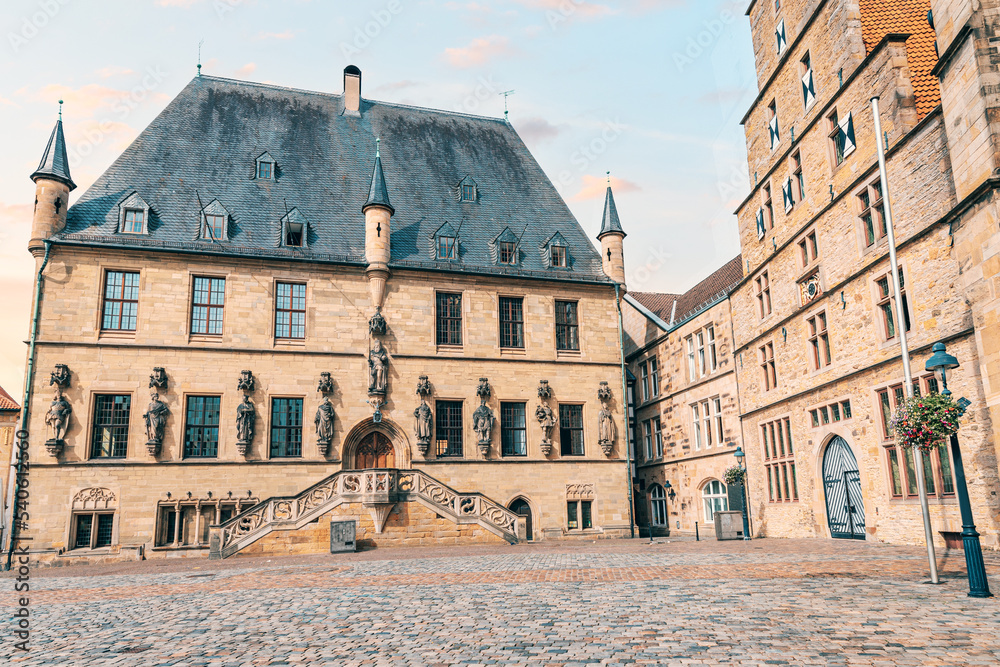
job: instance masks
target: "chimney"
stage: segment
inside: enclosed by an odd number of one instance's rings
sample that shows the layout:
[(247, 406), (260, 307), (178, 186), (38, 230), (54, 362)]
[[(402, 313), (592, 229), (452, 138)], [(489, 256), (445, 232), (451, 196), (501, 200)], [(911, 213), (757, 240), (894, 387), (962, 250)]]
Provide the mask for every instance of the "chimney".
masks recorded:
[(344, 69), (344, 109), (346, 114), (358, 115), (360, 108), (361, 80), (361, 71), (357, 66), (350, 65)]

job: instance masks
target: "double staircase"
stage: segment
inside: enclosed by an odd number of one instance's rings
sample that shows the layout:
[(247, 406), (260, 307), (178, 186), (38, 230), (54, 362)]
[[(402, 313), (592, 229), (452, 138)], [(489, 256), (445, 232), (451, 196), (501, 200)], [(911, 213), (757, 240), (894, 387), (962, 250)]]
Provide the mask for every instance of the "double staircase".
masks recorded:
[(376, 532), (380, 533), (393, 506), (399, 502), (416, 502), (457, 524), (476, 524), (513, 544), (524, 538), (525, 519), (479, 493), (460, 493), (419, 470), (372, 469), (368, 470), (337, 472), (295, 496), (270, 498), (244, 511), (221, 524), (210, 527), (210, 559), (227, 558), (274, 531), (295, 531), (343, 504), (360, 503), (371, 512)]

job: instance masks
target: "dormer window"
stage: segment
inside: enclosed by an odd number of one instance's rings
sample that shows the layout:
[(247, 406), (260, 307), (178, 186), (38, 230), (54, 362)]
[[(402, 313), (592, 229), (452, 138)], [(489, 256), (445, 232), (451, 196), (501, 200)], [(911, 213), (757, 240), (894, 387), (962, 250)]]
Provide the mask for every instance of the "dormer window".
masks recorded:
[(149, 216), (149, 205), (134, 191), (119, 204), (119, 215), (118, 232), (126, 234), (148, 234), (147, 224)]
[(463, 202), (473, 202), (477, 201), (478, 195), (477, 184), (471, 177), (467, 176), (459, 182), (459, 199)]
[(256, 179), (265, 180), (275, 180), (275, 160), (266, 152), (256, 158)]
[(437, 254), (437, 259), (450, 260), (455, 259), (456, 254), (457, 240), (455, 237), (445, 236), (438, 237)]
[(504, 264), (514, 264), (516, 257), (516, 243), (512, 242), (500, 242), (499, 247), (499, 263)]
[(291, 208), (281, 220), (281, 235), (280, 244), (285, 247), (301, 248), (308, 246), (308, 222), (305, 217), (297, 208)]
[(551, 257), (551, 266), (556, 267), (563, 268), (567, 267), (567, 250), (565, 246), (554, 245), (550, 247)]
[(509, 227), (505, 227), (501, 233), (489, 241), (489, 249), (492, 260), (494, 264), (511, 266), (519, 264), (519, 238)]
[(227, 226), (229, 213), (218, 200), (214, 200), (202, 210), (201, 231), (200, 237), (204, 240), (213, 241), (221, 241), (228, 240), (228, 233)]
[(122, 229), (122, 233), (128, 233), (139, 234), (143, 233), (145, 226), (145, 212), (141, 209), (125, 209), (124, 222)]

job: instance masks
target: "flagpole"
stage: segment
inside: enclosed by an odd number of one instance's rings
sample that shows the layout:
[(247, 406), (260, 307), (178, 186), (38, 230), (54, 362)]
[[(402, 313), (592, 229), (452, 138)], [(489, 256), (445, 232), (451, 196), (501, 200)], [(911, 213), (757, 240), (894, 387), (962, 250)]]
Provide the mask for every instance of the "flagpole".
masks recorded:
[[(891, 276), (894, 293), (896, 331), (899, 337), (904, 377), (906, 398), (913, 398), (914, 393), (907, 339), (906, 326), (902, 316), (904, 306), (899, 274), (889, 192), (879, 111), (879, 96), (870, 99), (873, 115), (879, 168), (891, 269)], [(922, 514), (931, 580), (932, 584), (939, 584), (939, 579), (925, 482), (923, 453), (918, 447), (912, 448), (915, 461), (917, 485)]]

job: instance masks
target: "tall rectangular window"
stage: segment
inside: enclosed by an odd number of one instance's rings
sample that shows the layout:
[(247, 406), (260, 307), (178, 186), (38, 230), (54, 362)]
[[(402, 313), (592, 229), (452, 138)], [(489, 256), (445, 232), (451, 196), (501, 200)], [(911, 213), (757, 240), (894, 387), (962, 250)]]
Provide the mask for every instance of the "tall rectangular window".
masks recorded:
[(550, 263), (552, 267), (559, 267), (564, 268), (568, 266), (567, 255), (567, 248), (564, 246), (552, 245), (550, 248)]
[(222, 331), (225, 291), (225, 278), (195, 277), (192, 301), (191, 334), (221, 335)]
[(505, 348), (524, 348), (524, 334), (523, 297), (499, 297), (500, 317), (500, 347)]
[(769, 143), (771, 150), (774, 150), (780, 142), (780, 138), (778, 122), (776, 111), (776, 101), (772, 101), (767, 109)]
[(697, 451), (701, 450), (703, 442), (702, 428), (700, 414), (701, 414), (698, 402), (691, 405), (692, 412), (692, 416), (694, 449)]
[(644, 361), (639, 365), (642, 394), (642, 399), (644, 402), (650, 399), (648, 362)]
[(759, 318), (763, 319), (772, 313), (772, 306), (768, 271), (763, 271), (755, 280), (755, 291)]
[(801, 79), (803, 92), (804, 104), (806, 111), (816, 102), (816, 92), (814, 76), (811, 61), (810, 54), (807, 52), (800, 62), (800, 70), (802, 73)]
[(587, 530), (593, 528), (592, 505), (593, 501), (589, 500), (572, 500), (567, 502), (567, 530)]
[(303, 398), (272, 398), (270, 453), (271, 458), (301, 457)]
[(221, 396), (188, 396), (185, 425), (184, 454), (185, 458), (207, 457), (209, 458), (218, 456), (219, 421)]
[(831, 365), (832, 359), (826, 314), (825, 312), (821, 312), (807, 319), (807, 325), (812, 356), (813, 366), (813, 370), (818, 370)]
[(105, 275), (105, 282), (102, 326), (102, 330), (111, 331), (135, 331), (139, 288), (139, 272), (108, 271)]
[(694, 336), (692, 335), (687, 337), (686, 341), (689, 376), (689, 381), (693, 381), (698, 378), (695, 351)]
[(705, 328), (705, 333), (708, 343), (708, 361), (709, 371), (712, 372), (716, 371), (718, 367), (718, 360), (714, 326), (711, 325)]
[(857, 196), (858, 207), (860, 211), (859, 217), (866, 247), (870, 248), (886, 237), (888, 232), (886, 220), (884, 216), (884, 205), (880, 180), (875, 180), (859, 192)]
[(501, 443), (503, 456), (526, 456), (526, 420), (525, 403), (519, 402), (501, 402)]
[(95, 399), (91, 451), (91, 458), (124, 458), (127, 454), (127, 448), (131, 401), (131, 396), (127, 394), (121, 395), (107, 395), (97, 394)]
[(763, 202), (764, 224), (767, 229), (773, 229), (774, 225), (774, 216), (772, 194), (770, 184), (765, 184), (763, 188)]
[(760, 358), (760, 362), (762, 370), (763, 380), (762, 384), (766, 392), (777, 387), (776, 374), (776, 369), (773, 343), (767, 343), (759, 348)]
[(205, 229), (204, 238), (216, 241), (224, 240), (225, 236), (225, 215), (205, 215)]
[(436, 426), (435, 433), (437, 457), (463, 457), (462, 420), (462, 401), (445, 401), (437, 400), (436, 405)]
[(654, 457), (653, 448), (653, 425), (652, 420), (645, 420), (643, 423), (645, 451), (645, 456), (647, 461), (651, 461)]
[(724, 434), (721, 397), (717, 397), (712, 399), (713, 415), (713, 419), (716, 436), (716, 442), (720, 445), (722, 445), (724, 441)]
[(803, 237), (798, 243), (800, 251), (801, 267), (806, 267), (818, 258), (818, 248), (816, 231), (812, 231)]
[(462, 346), (462, 293), (448, 293), (438, 292), (436, 296), (436, 337), (437, 345), (450, 346)]
[(790, 423), (790, 418), (786, 417), (760, 424), (761, 443), (763, 448), (765, 469), (768, 482), (769, 502), (791, 502), (798, 501), (797, 481)]
[(659, 386), (658, 363), (658, 358), (654, 356), (648, 359), (649, 377), (650, 383), (649, 385), (651, 398), (656, 398), (659, 394)]
[(695, 335), (698, 371), (700, 376), (707, 374), (705, 339), (704, 332), (699, 331)]
[(575, 351), (580, 349), (579, 338), (578, 313), (578, 303), (574, 301), (555, 301), (556, 321), (556, 338), (557, 350), (570, 350)]
[[(894, 287), (892, 281), (891, 272), (876, 279), (877, 305), (881, 317), (883, 340), (888, 341), (893, 340), (897, 334), (897, 324), (894, 293)], [(910, 316), (903, 272), (901, 267), (898, 274), (899, 278), (901, 299), (903, 307), (903, 324), (908, 333), (911, 328)]]
[(827, 116), (829, 135), (835, 166), (840, 166), (855, 149), (855, 137), (852, 113), (841, 119), (835, 109)]
[(302, 284), (278, 282), (276, 286), (276, 294), (275, 305), (276, 309), (275, 326), (275, 337), (281, 339), (305, 339), (306, 299), (306, 285)]
[(712, 400), (700, 401), (700, 407), (699, 411), (701, 415), (702, 421), (699, 431), (705, 447), (710, 448), (714, 445), (718, 444), (715, 439), (715, 433), (713, 430), (713, 408), (716, 403)]
[(801, 153), (797, 151), (791, 156), (791, 167), (792, 173), (791, 177), (792, 187), (792, 193), (794, 201), (801, 201), (805, 198), (804, 181)]
[(561, 405), (559, 407), (561, 455), (566, 456), (581, 456), (585, 455), (582, 405)]
[(664, 451), (662, 431), (662, 423), (660, 418), (656, 418), (654, 421), (654, 429), (656, 449), (656, 454), (657, 458), (662, 458), (664, 455)]
[(499, 263), (503, 264), (512, 265), (516, 263), (517, 245), (515, 242), (499, 242), (499, 255), (498, 257)]

